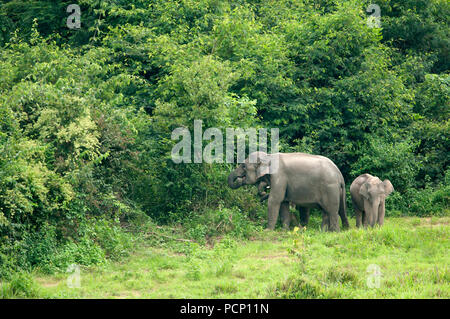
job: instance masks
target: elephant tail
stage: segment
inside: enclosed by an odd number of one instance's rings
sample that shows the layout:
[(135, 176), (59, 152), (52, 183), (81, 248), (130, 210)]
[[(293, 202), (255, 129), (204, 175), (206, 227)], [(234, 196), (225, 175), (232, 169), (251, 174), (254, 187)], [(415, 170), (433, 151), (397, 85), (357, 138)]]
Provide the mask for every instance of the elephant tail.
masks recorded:
[(344, 229), (349, 228), (349, 224), (346, 213), (347, 210), (346, 205), (346, 193), (345, 184), (343, 181), (341, 184), (341, 195), (339, 209), (339, 213), (342, 223), (342, 225)]

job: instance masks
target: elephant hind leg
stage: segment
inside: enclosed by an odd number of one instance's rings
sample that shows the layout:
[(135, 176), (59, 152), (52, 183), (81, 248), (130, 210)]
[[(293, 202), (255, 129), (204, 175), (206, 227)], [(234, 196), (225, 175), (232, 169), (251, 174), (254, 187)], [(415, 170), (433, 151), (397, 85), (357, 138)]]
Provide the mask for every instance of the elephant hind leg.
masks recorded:
[(339, 223), (339, 219), (338, 212), (329, 211), (328, 213), (327, 211), (329, 218), (329, 231), (334, 231), (338, 232), (340, 229)]
[(362, 226), (362, 219), (363, 211), (359, 210), (360, 209), (355, 208), (356, 227), (359, 228)]
[[(329, 226), (328, 231), (340, 231), (339, 218), (340, 192), (331, 185), (329, 185), (326, 190), (327, 190), (326, 194), (330, 194), (324, 198), (321, 204), (321, 207), (325, 214), (323, 216), (327, 215), (328, 223)], [(324, 225), (324, 222), (321, 224)]]
[(282, 202), (280, 206), (280, 212), (283, 229), (289, 229), (290, 223), (293, 216), (292, 216), (290, 211), (289, 208), (289, 202)]
[(367, 213), (364, 211), (362, 211), (362, 219), (363, 227), (366, 228), (367, 228), (368, 224), (368, 222)]
[(329, 217), (328, 213), (324, 210), (323, 209), (322, 215), (322, 219), (321, 230), (324, 231), (328, 231), (330, 227), (329, 222)]
[(351, 226), (349, 226), (349, 222), (347, 216), (347, 211), (345, 195), (346, 195), (345, 186), (343, 183), (340, 196), (339, 211), (339, 215), (341, 219), (343, 229), (347, 229)]

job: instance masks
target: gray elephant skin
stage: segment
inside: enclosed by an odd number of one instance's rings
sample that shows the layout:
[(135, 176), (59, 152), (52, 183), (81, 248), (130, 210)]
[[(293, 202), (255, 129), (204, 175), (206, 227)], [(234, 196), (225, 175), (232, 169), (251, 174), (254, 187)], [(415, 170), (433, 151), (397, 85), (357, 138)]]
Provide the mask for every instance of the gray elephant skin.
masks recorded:
[(345, 185), (343, 177), (337, 166), (329, 159), (323, 156), (300, 153), (283, 153), (269, 154), (262, 152), (254, 152), (228, 176), (228, 184), (231, 188), (235, 189), (245, 185), (254, 185), (269, 175), (271, 188), (268, 200), (268, 229), (273, 230), (280, 214), (283, 226), (288, 229), (290, 220), (289, 207), (289, 202), (293, 203), (303, 211), (312, 208), (321, 208), (323, 212), (322, 229), (330, 231), (340, 231), (339, 216), (345, 229), (349, 226), (346, 214)]
[(363, 225), (365, 227), (369, 226), (373, 227), (376, 223), (382, 226), (384, 222), (385, 212), (385, 198), (394, 191), (393, 186), (389, 180), (381, 181), (378, 177), (367, 174), (362, 174), (354, 180), (350, 187), (350, 192), (354, 209), (355, 209), (356, 219), (356, 227), (360, 227)]

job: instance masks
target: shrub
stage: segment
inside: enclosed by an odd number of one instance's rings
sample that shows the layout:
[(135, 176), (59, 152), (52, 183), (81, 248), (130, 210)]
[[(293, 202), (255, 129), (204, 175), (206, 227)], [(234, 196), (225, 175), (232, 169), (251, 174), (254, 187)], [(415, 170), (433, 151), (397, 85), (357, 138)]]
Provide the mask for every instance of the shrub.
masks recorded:
[(218, 209), (208, 209), (193, 218), (185, 224), (188, 230), (188, 234), (194, 239), (201, 240), (202, 243), (207, 238), (226, 234), (233, 237), (240, 238), (248, 238), (255, 232), (262, 229), (263, 218), (253, 221), (237, 207), (227, 208), (220, 206)]
[(18, 261), (21, 266), (26, 269), (31, 269), (31, 267), (37, 266), (48, 267), (52, 258), (57, 251), (58, 243), (56, 236), (56, 228), (45, 223), (39, 230), (38, 232), (26, 233), (23, 240), (18, 244), (17, 249), (19, 253), (18, 257)]
[(18, 266), (17, 261), (13, 256), (13, 255), (3, 253), (3, 251), (7, 251), (9, 250), (2, 247), (0, 247), (0, 280), (8, 280), (12, 277), (11, 276), (15, 271), (17, 267)]
[(11, 279), (5, 283), (0, 282), (0, 298), (5, 298), (9, 299), (14, 298), (36, 298), (39, 296), (39, 292), (38, 287), (33, 278), (29, 273), (23, 272), (16, 272), (11, 275)]
[(98, 264), (102, 264), (106, 262), (105, 253), (94, 241), (88, 238), (83, 238), (75, 242), (70, 242), (61, 247), (56, 254), (52, 256), (48, 264), (42, 265), (41, 269), (48, 272), (60, 271), (65, 272), (69, 265), (74, 264), (89, 266)]
[(299, 276), (292, 276), (285, 281), (276, 285), (273, 290), (269, 292), (269, 297), (284, 299), (310, 299), (327, 298), (321, 284), (309, 280), (302, 276), (298, 275)]
[(102, 248), (106, 256), (107, 257), (116, 260), (122, 258), (120, 257), (128, 256), (133, 246), (133, 239), (130, 233), (127, 233), (120, 225), (118, 221), (114, 221), (102, 219), (93, 224), (90, 235), (93, 240)]
[(391, 142), (382, 137), (378, 138), (374, 137), (369, 139), (366, 147), (361, 150), (361, 155), (357, 161), (352, 165), (351, 175), (355, 178), (361, 174), (366, 173), (377, 176), (382, 180), (389, 179), (393, 185), (396, 192), (403, 193), (416, 186), (415, 179), (419, 167), (422, 163), (414, 156), (414, 151), (417, 147), (417, 143), (409, 139)]

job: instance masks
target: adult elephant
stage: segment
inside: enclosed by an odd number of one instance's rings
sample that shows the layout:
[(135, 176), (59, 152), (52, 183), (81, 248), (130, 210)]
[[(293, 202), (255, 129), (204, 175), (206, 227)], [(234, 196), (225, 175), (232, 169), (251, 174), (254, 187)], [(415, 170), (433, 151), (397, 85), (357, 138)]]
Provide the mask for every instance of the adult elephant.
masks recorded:
[(323, 156), (300, 153), (283, 153), (269, 154), (262, 152), (254, 152), (228, 176), (228, 184), (231, 188), (235, 189), (244, 185), (252, 185), (269, 175), (271, 188), (268, 200), (268, 229), (274, 230), (279, 213), (280, 213), (284, 229), (289, 227), (289, 202), (294, 203), (298, 207), (306, 209), (317, 207), (321, 208), (323, 212), (322, 230), (339, 231), (339, 215), (341, 218), (343, 227), (348, 228), (348, 222), (346, 214), (345, 193), (345, 186), (343, 177), (337, 166), (329, 159)]
[(350, 192), (354, 209), (356, 214), (356, 227), (366, 226), (369, 225), (372, 227), (377, 223), (381, 226), (384, 222), (385, 210), (385, 199), (394, 189), (390, 181), (388, 180), (381, 181), (378, 177), (367, 174), (362, 174), (354, 180), (350, 187)]

